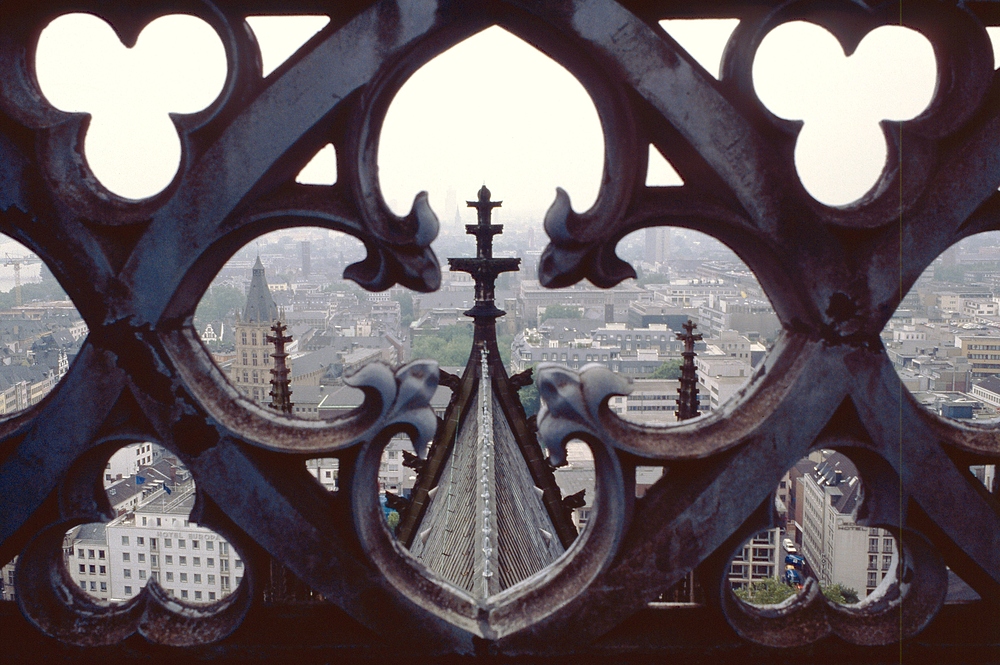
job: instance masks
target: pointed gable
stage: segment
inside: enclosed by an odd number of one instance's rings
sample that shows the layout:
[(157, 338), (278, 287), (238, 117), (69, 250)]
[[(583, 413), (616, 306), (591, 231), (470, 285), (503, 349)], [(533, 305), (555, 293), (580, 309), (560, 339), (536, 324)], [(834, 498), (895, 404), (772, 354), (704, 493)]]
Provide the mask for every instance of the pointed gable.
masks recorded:
[(397, 535), (413, 556), (437, 576), (482, 600), (520, 583), (557, 559), (578, 535), (569, 513), (563, 504), (560, 491), (517, 396), (517, 391), (506, 371), (496, 343), (495, 319), (506, 314), (494, 304), (494, 282), (499, 273), (517, 270), (521, 259), (492, 257), (492, 238), (504, 228), (490, 222), (490, 211), (501, 204), (490, 200), (490, 191), (484, 186), (479, 193), (479, 200), (468, 204), (479, 209), (478, 224), (467, 226), (467, 232), (477, 237), (477, 258), (449, 259), (451, 269), (471, 273), (476, 283), (476, 305), (465, 314), (474, 318), (473, 348), (461, 380), (455, 380), (453, 396), (424, 463), (420, 464), (416, 486), (400, 518)]
[(278, 319), (278, 309), (271, 295), (265, 275), (265, 269), (258, 255), (253, 269), (250, 287), (248, 292), (246, 305), (243, 312), (242, 321), (246, 323), (270, 323)]

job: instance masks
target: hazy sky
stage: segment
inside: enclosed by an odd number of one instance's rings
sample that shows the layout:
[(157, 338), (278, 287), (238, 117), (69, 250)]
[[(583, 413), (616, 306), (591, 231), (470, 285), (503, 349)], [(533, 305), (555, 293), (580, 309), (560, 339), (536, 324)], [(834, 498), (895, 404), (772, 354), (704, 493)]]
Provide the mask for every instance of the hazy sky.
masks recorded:
[[(581, 85), (562, 67), (501, 28), (489, 28), (436, 58), (412, 76), (389, 108), (379, 149), (380, 179), (388, 204), (399, 213), (407, 212), (417, 191), (425, 190), (446, 228), (456, 209), (485, 182), (504, 203), (504, 218), (541, 218), (559, 185), (567, 190), (577, 211), (593, 203), (601, 175), (603, 147), (596, 110)], [(106, 24), (91, 15), (61, 16), (44, 31), (37, 50), (38, 74), (43, 93), (58, 109), (91, 112), (94, 117), (85, 142), (85, 155), (99, 179), (112, 191), (128, 198), (143, 198), (164, 189), (176, 172), (180, 145), (166, 113), (190, 113), (208, 106), (221, 90), (226, 66), (220, 39), (203, 21), (183, 14), (159, 18), (142, 31), (135, 49), (126, 49)], [(883, 27), (869, 34), (849, 59), (828, 31), (802, 23), (779, 27), (766, 38), (754, 63), (755, 84), (763, 102), (779, 116), (806, 120), (796, 151), (796, 164), (807, 190), (819, 200), (838, 205), (857, 199), (871, 187), (885, 163), (885, 145), (877, 124), (880, 119), (908, 119), (925, 108), (934, 90), (934, 57), (928, 42), (917, 33), (899, 27)], [(250, 22), (260, 43), (267, 74), (328, 21), (326, 17), (254, 17)], [(663, 27), (715, 76), (726, 39), (736, 25), (736, 20), (662, 22)], [(330, 148), (302, 176), (302, 180), (331, 183), (337, 178)], [(680, 184), (668, 165), (656, 156), (649, 184)]]

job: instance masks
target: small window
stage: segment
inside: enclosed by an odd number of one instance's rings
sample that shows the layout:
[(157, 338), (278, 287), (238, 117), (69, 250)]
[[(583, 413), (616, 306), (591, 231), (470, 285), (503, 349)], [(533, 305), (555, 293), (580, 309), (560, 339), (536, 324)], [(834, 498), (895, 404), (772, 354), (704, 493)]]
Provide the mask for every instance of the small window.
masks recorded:
[(180, 582), (184, 583), (188, 581), (187, 576), (188, 578), (187, 573), (182, 572), (181, 574), (180, 572)]
[(210, 551), (214, 550), (214, 541), (207, 541), (206, 544), (206, 549)]
[(208, 595), (209, 595), (209, 600), (216, 600), (216, 592), (212, 591), (210, 591)]
[(208, 567), (214, 567), (214, 562), (215, 562), (214, 558), (210, 557), (206, 559), (206, 563)]
[(78, 549), (78, 558), (85, 558), (84, 550), (82, 549)]
[(121, 536), (122, 545), (125, 546), (129, 545), (129, 536), (125, 535)]
[(142, 569), (138, 570), (138, 575), (139, 579), (145, 580), (146, 578), (146, 571)]
[(107, 574), (106, 567), (105, 565), (100, 565), (99, 567), (99, 571), (101, 575)]
[(90, 587), (90, 591), (97, 591), (96, 582), (92, 581), (89, 583)]
[(100, 588), (101, 592), (107, 592), (107, 582), (100, 582)]
[(181, 548), (186, 548), (186, 541), (183, 539), (178, 539), (178, 547)]
[(145, 562), (145, 554), (143, 553), (138, 553), (138, 562)]
[(91, 549), (89, 550), (88, 551), (88, 558), (92, 559), (95, 558), (95, 550)]
[(130, 553), (126, 552), (122, 552), (122, 560), (126, 562), (130, 562)]
[(182, 590), (181, 591), (181, 598), (186, 599), (188, 598), (188, 590), (184, 589)]
[(187, 557), (185, 556), (179, 556), (178, 559), (179, 565), (187, 565)]
[(172, 548), (172, 539), (168, 538), (164, 538), (164, 546), (168, 548)]
[(202, 578), (201, 574), (194, 574), (193, 577), (193, 582), (199, 585), (202, 581), (201, 577)]
[(136, 540), (136, 544), (142, 547), (145, 543), (144, 542), (144, 537), (137, 537)]
[(80, 564), (79, 567), (79, 571), (81, 574), (85, 574), (86, 570), (86, 565), (84, 564)]
[(199, 566), (201, 565), (201, 561), (200, 557), (193, 557), (192, 560), (192, 565), (195, 566)]
[(132, 587), (128, 585), (127, 584), (124, 588), (124, 593), (129, 596), (133, 594)]
[(127, 579), (131, 578), (131, 569), (127, 568), (126, 568), (124, 569), (123, 570), (123, 577)]
[(89, 569), (90, 574), (96, 574), (96, 567), (95, 565), (91, 565), (90, 564)]
[(209, 574), (207, 577), (207, 583), (210, 585), (215, 585), (215, 575)]
[(199, 549), (200, 545), (200, 541), (196, 540), (192, 540), (192, 549)]
[(165, 564), (168, 565), (172, 565), (173, 563), (173, 556), (171, 555), (166, 555), (165, 558)]
[(202, 598), (202, 592), (198, 590), (194, 591), (194, 596), (195, 600), (201, 600)]

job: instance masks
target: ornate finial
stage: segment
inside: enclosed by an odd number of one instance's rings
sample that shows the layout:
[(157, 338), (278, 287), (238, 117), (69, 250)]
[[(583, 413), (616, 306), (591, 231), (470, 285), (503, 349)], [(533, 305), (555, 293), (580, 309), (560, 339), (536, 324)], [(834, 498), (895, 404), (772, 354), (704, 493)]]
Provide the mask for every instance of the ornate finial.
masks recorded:
[(520, 259), (494, 259), (492, 255), (493, 245), (493, 236), (501, 234), (504, 226), (491, 223), (492, 209), (502, 205), (502, 201), (490, 201), (491, 192), (484, 184), (479, 191), (477, 201), (467, 201), (467, 205), (478, 210), (478, 224), (466, 225), (466, 232), (477, 237), (477, 255), (475, 259), (459, 258), (449, 259), (451, 270), (467, 272), (472, 275), (476, 283), (476, 306), (465, 314), (475, 317), (490, 317), (495, 318), (504, 314), (494, 304), (494, 286), (496, 278), (500, 273), (518, 270)]
[(693, 361), (696, 355), (694, 348), (694, 343), (703, 339), (702, 335), (693, 332), (697, 325), (689, 320), (683, 326), (685, 333), (676, 333), (677, 339), (682, 340), (685, 348), (682, 354), (683, 361), (681, 369), (680, 386), (677, 390), (679, 394), (676, 401), (677, 407), (677, 420), (684, 420), (700, 416), (698, 396), (699, 390), (697, 384), (697, 371)]
[(278, 319), (270, 329), (275, 333), (266, 337), (266, 342), (274, 345), (275, 351), (271, 356), (274, 360), (274, 364), (270, 372), (272, 377), (270, 383), (272, 387), (270, 393), (272, 399), (270, 405), (274, 409), (282, 413), (291, 414), (293, 405), (290, 399), (292, 393), (290, 386), (289, 371), (285, 361), (288, 355), (285, 351), (285, 344), (291, 342), (292, 338), (283, 334), (288, 328)]

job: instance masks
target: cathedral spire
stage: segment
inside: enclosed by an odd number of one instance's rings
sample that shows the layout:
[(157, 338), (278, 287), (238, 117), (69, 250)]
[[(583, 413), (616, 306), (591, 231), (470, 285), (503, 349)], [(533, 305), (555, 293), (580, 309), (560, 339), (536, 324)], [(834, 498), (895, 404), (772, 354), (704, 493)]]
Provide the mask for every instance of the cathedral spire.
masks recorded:
[(471, 273), (476, 285), (476, 305), (464, 314), (474, 318), (474, 337), (470, 356), (461, 379), (454, 382), (452, 398), (425, 460), (420, 462), (417, 480), (396, 530), (397, 538), (419, 562), (446, 580), (483, 600), (520, 582), (555, 560), (576, 539), (577, 531), (548, 462), (518, 398), (517, 389), (501, 359), (496, 338), (495, 320), (506, 313), (495, 307), (494, 282), (500, 273), (518, 270), (520, 258), (493, 258), (493, 237), (501, 233), (503, 226), (491, 223), (492, 210), (502, 203), (490, 200), (490, 191), (483, 185), (476, 200), (467, 203), (478, 210), (478, 223), (465, 228), (477, 238), (476, 258), (449, 258), (451, 270)]
[(293, 405), (290, 399), (292, 392), (290, 388), (289, 370), (286, 364), (287, 354), (285, 350), (285, 344), (292, 341), (292, 337), (282, 334), (288, 329), (280, 320), (275, 322), (271, 329), (274, 334), (266, 336), (266, 342), (274, 345), (274, 353), (270, 355), (275, 361), (270, 371), (271, 375), (270, 383), (271, 387), (270, 393), (271, 398), (270, 407), (284, 414), (291, 414)]
[(684, 350), (682, 354), (683, 361), (681, 369), (680, 386), (677, 390), (679, 394), (676, 400), (677, 406), (677, 420), (684, 420), (696, 417), (700, 414), (699, 410), (697, 370), (694, 364), (695, 353), (694, 348), (695, 342), (703, 339), (702, 334), (693, 332), (697, 325), (690, 320), (682, 325), (685, 332), (676, 334), (678, 339), (684, 342)]

